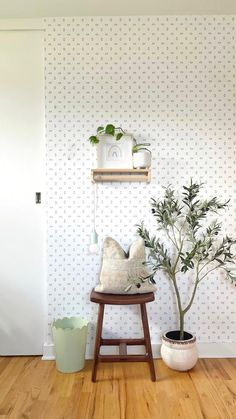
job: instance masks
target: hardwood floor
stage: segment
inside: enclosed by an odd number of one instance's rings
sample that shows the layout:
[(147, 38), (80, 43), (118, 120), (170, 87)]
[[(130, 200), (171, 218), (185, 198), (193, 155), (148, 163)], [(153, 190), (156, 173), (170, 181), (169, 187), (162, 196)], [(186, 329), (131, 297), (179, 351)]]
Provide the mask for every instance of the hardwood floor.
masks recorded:
[(151, 381), (147, 363), (100, 364), (98, 370), (98, 382), (94, 384), (91, 381), (91, 361), (87, 361), (85, 369), (77, 374), (62, 374), (56, 371), (54, 361), (43, 361), (38, 357), (1, 357), (0, 362), (0, 419), (6, 418), (13, 419), (40, 419), (150, 419), (173, 419), (178, 418), (189, 419), (204, 418), (219, 419), (236, 419), (236, 359), (217, 359), (200, 360), (195, 368), (187, 373), (181, 373), (170, 370), (159, 360), (155, 361), (158, 380), (155, 384)]

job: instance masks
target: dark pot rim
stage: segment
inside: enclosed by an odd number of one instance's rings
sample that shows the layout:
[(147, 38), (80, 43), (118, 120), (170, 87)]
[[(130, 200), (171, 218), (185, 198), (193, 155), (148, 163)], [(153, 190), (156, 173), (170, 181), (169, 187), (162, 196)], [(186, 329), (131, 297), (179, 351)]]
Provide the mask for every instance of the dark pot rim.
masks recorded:
[(195, 342), (196, 342), (196, 336), (189, 332), (183, 332), (188, 335), (190, 336), (185, 339), (181, 340), (173, 338), (172, 338), (165, 336), (169, 333), (180, 333), (180, 331), (178, 330), (170, 330), (172, 331), (168, 331), (164, 333), (163, 332), (162, 339), (163, 341), (168, 342), (174, 344), (180, 344), (184, 345), (191, 344)]

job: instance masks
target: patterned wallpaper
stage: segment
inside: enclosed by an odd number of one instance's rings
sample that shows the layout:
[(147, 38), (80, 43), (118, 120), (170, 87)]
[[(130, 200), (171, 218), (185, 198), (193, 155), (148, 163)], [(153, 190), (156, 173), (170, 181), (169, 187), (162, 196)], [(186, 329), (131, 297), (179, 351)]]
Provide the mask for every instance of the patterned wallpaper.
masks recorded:
[[(236, 235), (236, 176), (235, 158), (236, 148), (235, 123), (236, 119), (235, 78), (235, 17), (229, 16), (176, 16), (163, 17), (114, 17), (50, 18), (45, 20), (46, 134), (47, 141), (48, 303), (49, 342), (51, 338), (50, 326), (53, 319), (59, 316), (82, 315), (91, 322), (88, 343), (89, 351), (94, 338), (97, 307), (89, 301), (89, 293), (98, 280), (101, 255), (89, 255), (89, 243), (93, 220), (93, 187), (90, 176), (90, 169), (96, 167), (95, 149), (86, 140), (99, 125), (110, 122), (122, 127), (134, 134), (137, 139), (150, 142), (153, 156), (151, 183), (106, 183), (98, 185), (97, 226), (100, 244), (105, 236), (109, 235), (118, 240), (126, 249), (135, 237), (135, 224), (145, 218), (148, 225), (152, 226), (149, 204), (150, 196), (159, 197), (162, 185), (181, 186), (191, 178), (205, 182), (205, 194), (231, 199), (231, 206), (223, 218), (223, 226), (228, 233)], [(236, 342), (236, 321), (235, 288), (214, 273), (200, 286), (195, 303), (187, 319), (186, 329), (196, 333), (200, 342)], [(176, 308), (167, 279), (160, 274), (157, 279), (158, 290), (155, 302), (148, 305), (152, 342), (159, 342), (161, 332), (176, 326)], [(105, 323), (105, 336), (139, 336), (140, 324), (137, 307), (114, 307), (107, 308)], [(187, 294), (186, 284), (182, 283), (183, 291)]]

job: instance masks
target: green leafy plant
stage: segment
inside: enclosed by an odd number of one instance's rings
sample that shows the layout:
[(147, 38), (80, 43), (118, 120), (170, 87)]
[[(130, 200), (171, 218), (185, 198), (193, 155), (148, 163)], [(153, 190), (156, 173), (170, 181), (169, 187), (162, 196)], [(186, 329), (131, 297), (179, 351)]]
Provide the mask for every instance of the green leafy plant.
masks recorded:
[(114, 136), (117, 141), (118, 141), (122, 138), (125, 133), (125, 131), (120, 127), (115, 127), (115, 126), (111, 124), (107, 124), (106, 127), (100, 126), (97, 128), (96, 133), (97, 131), (96, 135), (90, 136), (89, 139), (90, 143), (94, 145), (98, 144), (99, 142), (99, 135), (105, 134), (108, 135)]
[[(187, 312), (191, 309), (199, 284), (207, 277), (209, 273), (221, 268), (225, 273), (227, 278), (236, 286), (236, 277), (232, 272), (232, 268), (235, 263), (235, 256), (232, 252), (232, 246), (236, 244), (236, 240), (228, 236), (218, 238), (221, 228), (221, 224), (216, 221), (209, 222), (209, 215), (227, 207), (229, 201), (225, 202), (221, 202), (215, 197), (208, 200), (204, 200), (200, 199), (199, 194), (202, 184), (195, 183), (191, 182), (189, 186), (183, 186), (183, 190), (180, 198), (177, 198), (174, 190), (170, 187), (165, 188), (164, 198), (161, 200), (151, 199), (151, 203), (152, 213), (155, 218), (157, 225), (157, 230), (161, 231), (166, 240), (151, 235), (145, 227), (143, 221), (138, 227), (138, 234), (143, 238), (145, 245), (149, 250), (148, 260), (146, 263), (151, 267), (151, 274), (145, 278), (140, 278), (139, 287), (146, 279), (155, 284), (154, 275), (160, 270), (164, 272), (172, 284), (176, 296), (179, 315), (180, 340), (184, 338), (184, 319)], [(184, 306), (180, 286), (184, 274), (188, 274), (188, 279), (193, 281), (191, 295), (188, 302)]]
[(146, 147), (150, 146), (150, 143), (137, 143), (137, 142), (134, 138), (135, 144), (132, 149), (132, 152), (133, 154), (143, 150), (149, 151), (150, 153), (150, 150)]

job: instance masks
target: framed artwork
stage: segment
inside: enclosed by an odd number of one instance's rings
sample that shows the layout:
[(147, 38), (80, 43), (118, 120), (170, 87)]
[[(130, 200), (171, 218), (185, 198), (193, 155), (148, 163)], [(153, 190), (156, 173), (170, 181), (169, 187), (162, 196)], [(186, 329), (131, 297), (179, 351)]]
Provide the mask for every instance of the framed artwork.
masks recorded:
[(130, 169), (133, 168), (132, 155), (133, 140), (133, 136), (129, 134), (123, 135), (121, 139), (117, 141), (113, 136), (104, 134), (104, 135), (99, 136), (99, 142), (97, 145), (97, 162), (98, 168), (126, 168)]

